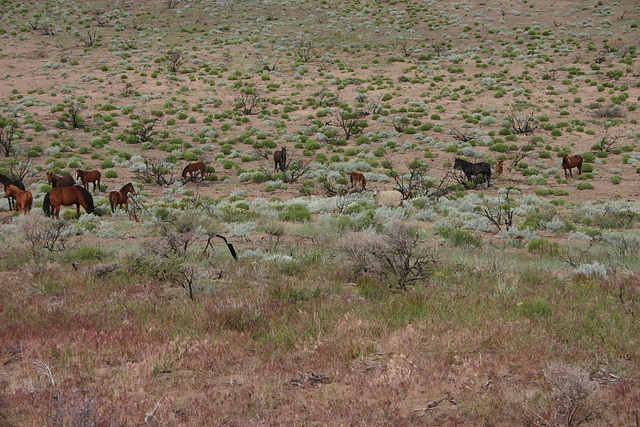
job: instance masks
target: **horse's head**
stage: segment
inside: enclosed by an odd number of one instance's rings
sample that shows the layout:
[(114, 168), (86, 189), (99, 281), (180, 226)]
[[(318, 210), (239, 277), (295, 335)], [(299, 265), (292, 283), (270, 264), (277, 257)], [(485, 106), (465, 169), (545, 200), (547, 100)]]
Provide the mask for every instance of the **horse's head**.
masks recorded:
[(83, 172), (81, 169), (77, 169), (76, 172), (75, 177), (78, 178), (81, 176), (82, 176)]
[(458, 158), (455, 158), (454, 165), (454, 169), (456, 169), (462, 166), (462, 159)]

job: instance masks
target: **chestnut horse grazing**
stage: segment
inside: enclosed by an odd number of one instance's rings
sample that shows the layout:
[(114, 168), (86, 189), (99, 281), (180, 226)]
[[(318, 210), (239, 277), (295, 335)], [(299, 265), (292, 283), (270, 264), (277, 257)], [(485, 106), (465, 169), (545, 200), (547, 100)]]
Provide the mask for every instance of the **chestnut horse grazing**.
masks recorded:
[(54, 188), (59, 187), (70, 187), (75, 185), (76, 183), (72, 175), (64, 175), (60, 176), (53, 173), (48, 173), (47, 176), (48, 183)]
[(46, 194), (43, 203), (43, 210), (46, 216), (55, 216), (55, 218), (59, 218), (60, 209), (62, 205), (67, 206), (74, 205), (75, 203), (78, 218), (81, 205), (87, 213), (94, 213), (94, 206), (93, 199), (90, 192), (81, 186), (77, 185), (72, 187), (61, 187), (53, 188), (50, 192)]
[(567, 156), (569, 155), (565, 154), (562, 160), (562, 166), (564, 170), (565, 174), (565, 179), (568, 179), (567, 174), (567, 169), (572, 179), (573, 179), (571, 169), (575, 167), (578, 171), (580, 176), (583, 162), (583, 157), (579, 155)]
[(275, 170), (276, 172), (279, 168), (281, 172), (285, 172), (286, 166), (286, 147), (284, 147), (279, 151), (274, 151), (273, 155)]
[(364, 175), (359, 172), (355, 172), (350, 174), (350, 182), (354, 189), (356, 188), (356, 183), (360, 186), (361, 191), (364, 191), (366, 185), (366, 181)]
[(13, 196), (15, 199), (18, 212), (25, 214), (29, 214), (31, 210), (33, 201), (33, 197), (31, 192), (22, 190), (17, 187), (13, 185), (9, 185), (5, 190), (5, 197)]
[(200, 175), (200, 179), (203, 180), (205, 176), (205, 164), (201, 160), (197, 162), (190, 163), (183, 169), (182, 176), (186, 180), (188, 173), (190, 176), (189, 180), (193, 180), (195, 176)]
[(117, 207), (124, 204), (127, 211), (128, 211), (128, 193), (135, 194), (135, 190), (132, 183), (127, 183), (129, 184), (124, 185), (120, 191), (111, 191), (108, 198), (109, 200), (112, 212), (113, 213)]
[(99, 190), (101, 178), (101, 172), (97, 170), (87, 170), (77, 169), (76, 172), (76, 178), (80, 179), (85, 189), (88, 190), (89, 186), (89, 183), (93, 183), (93, 192), (95, 192), (96, 186), (96, 182)]

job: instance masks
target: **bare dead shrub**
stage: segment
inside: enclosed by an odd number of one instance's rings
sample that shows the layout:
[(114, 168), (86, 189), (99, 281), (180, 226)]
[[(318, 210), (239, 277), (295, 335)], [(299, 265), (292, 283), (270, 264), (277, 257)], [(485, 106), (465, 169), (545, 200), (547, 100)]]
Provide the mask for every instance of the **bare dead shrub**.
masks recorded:
[(40, 252), (43, 248), (50, 252), (57, 252), (64, 251), (73, 247), (69, 239), (75, 234), (75, 228), (68, 221), (34, 216), (22, 216), (20, 220), (20, 226), (26, 238), (30, 245), (29, 250), (30, 255), (36, 260), (40, 259)]
[(524, 134), (530, 134), (534, 132), (538, 127), (533, 116), (535, 111), (533, 109), (529, 115), (518, 114), (520, 113), (516, 109), (512, 109), (510, 113), (506, 119), (510, 124), (510, 129), (512, 133), (517, 135)]
[(166, 61), (167, 59), (169, 70), (174, 73), (177, 73), (182, 65), (184, 64), (183, 53), (181, 50), (173, 50), (167, 54)]
[(120, 268), (120, 264), (116, 262), (111, 263), (102, 263), (94, 266), (89, 269), (86, 274), (92, 276), (97, 277), (101, 277), (113, 272)]
[(576, 367), (561, 363), (551, 363), (543, 372), (544, 378), (554, 387), (554, 401), (552, 415), (553, 421), (556, 423), (562, 422), (565, 426), (577, 426), (584, 422), (594, 419), (596, 416), (593, 398), (597, 393), (599, 389), (598, 383), (590, 378), (589, 373), (580, 367)]
[(161, 186), (166, 185), (170, 185), (176, 181), (175, 173), (173, 164), (169, 162), (161, 160), (157, 160), (149, 158), (143, 158), (144, 167), (142, 168), (136, 169), (135, 174), (137, 180), (156, 184)]
[(404, 289), (407, 285), (420, 280), (425, 280), (436, 261), (435, 257), (426, 250), (424, 246), (420, 245), (417, 227), (408, 225), (401, 222), (394, 222), (387, 226), (382, 235), (358, 235), (352, 234), (344, 237), (338, 244), (338, 248), (352, 268), (352, 272), (357, 276), (363, 273), (372, 274), (389, 283), (390, 288)]
[(396, 188), (402, 195), (403, 200), (408, 200), (412, 198), (429, 195), (429, 189), (434, 187), (435, 183), (427, 177), (427, 164), (423, 161), (417, 158), (407, 164), (407, 173), (401, 174), (391, 168), (388, 174), (396, 183)]
[(479, 215), (488, 219), (496, 228), (499, 233), (503, 224), (508, 231), (512, 224), (514, 211), (515, 210), (511, 203), (511, 199), (509, 193), (512, 188), (508, 188), (504, 196), (504, 203), (501, 195), (498, 195), (499, 201), (498, 205), (491, 205), (485, 201), (482, 205), (477, 206), (476, 211)]
[(297, 57), (305, 63), (310, 61), (313, 55), (314, 43), (310, 40), (302, 40), (298, 42), (294, 48)]
[(5, 157), (10, 157), (15, 150), (15, 136), (20, 134), (17, 121), (9, 117), (0, 116), (0, 150)]

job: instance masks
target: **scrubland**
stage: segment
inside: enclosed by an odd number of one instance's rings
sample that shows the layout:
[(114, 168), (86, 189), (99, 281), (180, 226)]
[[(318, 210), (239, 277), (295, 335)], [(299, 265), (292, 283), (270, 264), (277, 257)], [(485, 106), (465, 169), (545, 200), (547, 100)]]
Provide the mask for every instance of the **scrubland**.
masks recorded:
[[(3, 425), (384, 425), (633, 425), (639, 423), (640, 211), (640, 156), (637, 106), (640, 101), (639, 7), (634, 1), (533, 2), (337, 1), (226, 2), (153, 0), (109, 3), (2, 1), (0, 8), (0, 174), (22, 178), (35, 201), (31, 216), (9, 211), (7, 199), (0, 200), (0, 420)], [(65, 208), (59, 221), (44, 217), (41, 208), (49, 186), (45, 173), (72, 174), (79, 168), (103, 171), (93, 215)], [(506, 171), (488, 182), (469, 182), (452, 166), (456, 157), (493, 166), (503, 159)], [(106, 195), (131, 181), (135, 187), (128, 209), (112, 213)], [(401, 207), (376, 206), (372, 189), (401, 191)], [(561, 159), (566, 154), (584, 157), (582, 172), (566, 179)], [(182, 179), (182, 168), (197, 159), (206, 163), (205, 179)], [(285, 170), (274, 170), (273, 151), (287, 148)], [(366, 189), (353, 188), (348, 177), (353, 172), (364, 173)]]

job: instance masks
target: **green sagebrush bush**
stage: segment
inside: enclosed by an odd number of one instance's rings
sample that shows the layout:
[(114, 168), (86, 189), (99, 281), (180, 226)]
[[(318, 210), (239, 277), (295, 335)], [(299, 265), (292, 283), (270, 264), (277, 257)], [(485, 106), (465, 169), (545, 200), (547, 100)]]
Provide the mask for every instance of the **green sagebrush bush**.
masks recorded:
[(304, 222), (311, 221), (311, 216), (309, 211), (305, 205), (297, 203), (286, 206), (279, 214), (279, 218), (281, 221), (296, 222)]

